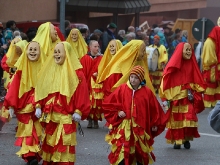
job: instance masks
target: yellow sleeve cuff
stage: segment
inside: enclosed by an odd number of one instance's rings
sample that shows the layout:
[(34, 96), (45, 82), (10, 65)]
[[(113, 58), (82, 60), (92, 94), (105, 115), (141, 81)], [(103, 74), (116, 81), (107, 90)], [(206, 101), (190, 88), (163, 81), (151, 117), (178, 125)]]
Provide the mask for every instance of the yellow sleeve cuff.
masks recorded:
[(82, 112), (80, 110), (76, 109), (75, 112), (79, 114), (81, 116), (82, 116)]
[(36, 104), (35, 108), (41, 108), (41, 106), (38, 102), (38, 104)]

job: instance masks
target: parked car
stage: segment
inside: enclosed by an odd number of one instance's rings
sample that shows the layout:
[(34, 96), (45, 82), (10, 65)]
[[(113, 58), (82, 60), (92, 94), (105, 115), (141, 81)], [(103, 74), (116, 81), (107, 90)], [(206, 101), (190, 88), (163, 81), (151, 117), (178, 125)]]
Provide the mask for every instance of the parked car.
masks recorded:
[[(27, 29), (33, 28), (37, 28), (42, 24), (46, 22), (41, 21), (37, 22), (39, 21), (34, 21), (32, 22), (16, 22), (16, 25), (18, 29), (22, 32), (26, 33), (29, 30)], [(89, 29), (87, 25), (82, 23), (71, 23), (71, 28), (75, 28), (79, 29), (84, 28)], [(59, 27), (60, 23), (58, 22), (51, 22), (53, 25)]]

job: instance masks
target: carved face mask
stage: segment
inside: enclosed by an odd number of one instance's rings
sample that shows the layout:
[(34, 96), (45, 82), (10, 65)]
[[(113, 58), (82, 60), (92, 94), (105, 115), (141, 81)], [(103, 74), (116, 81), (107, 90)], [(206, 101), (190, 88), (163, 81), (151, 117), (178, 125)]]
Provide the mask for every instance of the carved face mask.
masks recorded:
[(78, 31), (74, 29), (75, 30), (72, 30), (71, 36), (73, 41), (76, 42), (78, 39)]
[(62, 65), (64, 62), (66, 57), (66, 53), (64, 47), (65, 46), (61, 43), (59, 43), (55, 46), (54, 53), (54, 57), (55, 63), (60, 64), (58, 65)]
[(142, 43), (142, 45), (140, 47), (138, 56), (137, 61), (139, 61), (143, 60), (146, 54), (146, 47), (144, 43)]
[(109, 50), (111, 55), (115, 55), (116, 53), (116, 42), (117, 41), (113, 40), (111, 42), (110, 40), (109, 46)]
[(27, 52), (27, 56), (30, 61), (37, 61), (39, 59), (40, 55), (40, 47), (38, 43), (36, 42), (30, 42), (26, 51), (27, 51), (26, 54)]
[(16, 46), (16, 54), (20, 56), (22, 53), (22, 49), (18, 46)]
[(53, 24), (50, 24), (50, 34), (52, 41), (53, 42), (55, 42), (58, 38), (57, 39), (57, 35), (58, 37), (57, 32)]
[(192, 49), (190, 44), (189, 43), (185, 43), (183, 49), (183, 58), (187, 60), (189, 60), (191, 58), (192, 54)]

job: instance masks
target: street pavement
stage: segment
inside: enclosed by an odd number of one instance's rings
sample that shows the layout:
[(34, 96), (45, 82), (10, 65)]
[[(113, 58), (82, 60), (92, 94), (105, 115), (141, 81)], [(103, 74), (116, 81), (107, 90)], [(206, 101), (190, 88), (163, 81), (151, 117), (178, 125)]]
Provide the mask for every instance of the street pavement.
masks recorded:
[[(174, 150), (172, 145), (166, 144), (165, 135), (166, 130), (162, 134), (155, 138), (154, 149), (154, 153), (156, 157), (156, 161), (153, 165), (220, 165), (220, 160), (219, 155), (220, 151), (220, 145), (219, 138), (220, 140), (220, 135), (211, 129), (207, 122), (207, 117), (210, 110), (208, 108), (198, 115), (199, 121), (199, 130), (201, 137), (191, 142), (191, 148), (188, 150), (182, 146), (180, 150)], [(77, 138), (78, 144), (76, 148), (76, 165), (109, 165), (108, 159), (107, 157), (110, 150), (109, 146), (104, 140), (108, 130), (105, 126), (104, 128), (105, 121), (99, 122), (100, 128), (98, 129), (86, 129), (87, 121), (81, 121), (81, 125), (85, 136), (83, 137), (77, 133)], [(16, 118), (13, 118), (10, 122), (5, 125), (0, 133), (0, 165), (27, 165), (24, 161), (15, 154), (20, 148), (14, 146), (15, 136)], [(40, 165), (43, 163), (40, 161)]]

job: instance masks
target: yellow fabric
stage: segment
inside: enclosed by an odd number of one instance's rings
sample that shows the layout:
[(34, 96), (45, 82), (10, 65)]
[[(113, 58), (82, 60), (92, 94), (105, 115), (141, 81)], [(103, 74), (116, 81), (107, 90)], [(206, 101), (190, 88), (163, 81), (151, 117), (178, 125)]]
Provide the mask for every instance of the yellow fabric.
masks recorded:
[[(88, 50), (88, 47), (82, 35), (78, 29), (72, 29), (70, 33), (69, 34), (69, 35), (66, 40), (69, 44), (70, 42), (70, 44), (77, 52), (76, 54), (79, 60), (80, 59), (86, 54), (87, 54)], [(73, 30), (76, 30), (78, 33), (78, 40), (76, 42), (72, 41), (72, 39), (71, 35)]]
[(100, 75), (100, 80), (105, 80), (110, 76), (115, 73), (122, 73), (123, 77), (122, 75), (121, 79), (113, 86), (112, 91), (114, 90), (120, 85), (124, 83), (126, 83), (129, 78), (130, 72), (133, 67), (137, 65), (139, 65), (143, 67), (145, 71), (145, 78), (147, 87), (149, 87), (153, 93), (155, 93), (154, 89), (152, 85), (151, 81), (149, 77), (149, 73), (147, 59), (147, 54), (145, 53), (144, 59), (140, 61), (137, 61), (137, 60), (139, 53), (140, 46), (144, 43), (142, 40), (131, 40), (131, 41), (120, 49), (113, 57), (104, 70), (101, 76)]
[[(99, 83), (105, 81), (101, 78), (103, 78), (106, 76), (101, 76), (106, 67), (111, 60), (114, 55), (111, 55), (110, 52), (109, 48), (110, 46), (108, 43), (108, 45), (100, 62), (98, 68), (98, 73), (97, 82)], [(115, 40), (116, 44), (116, 52), (117, 54), (118, 50), (122, 48), (123, 46), (120, 40)], [(109, 44), (111, 42), (110, 40)]]
[(19, 58), (20, 57), (16, 52), (16, 46), (20, 47), (22, 51), (23, 52), (25, 48), (28, 43), (26, 40), (23, 40), (17, 43), (11, 47), (11, 53), (6, 62), (9, 67), (13, 68), (15, 64)]
[(18, 37), (17, 37), (12, 40), (8, 50), (6, 54), (7, 60), (11, 55), (11, 54), (15, 53), (14, 52), (15, 43), (14, 45), (16, 39), (17, 40), (19, 41), (17, 43), (21, 41), (22, 40)]
[(41, 45), (42, 49), (46, 55), (47, 56), (49, 56), (53, 54), (54, 48), (57, 43), (61, 41), (60, 40), (58, 36), (56, 37), (58, 38), (57, 41), (53, 42), (52, 41), (51, 37), (50, 36), (50, 29), (51, 31), (50, 25), (51, 23), (50, 22), (46, 22), (46, 23), (40, 25), (38, 29), (37, 33), (34, 39), (33, 40), (33, 41), (37, 41)]
[(31, 42), (30, 43), (26, 45), (25, 49), (23, 52), (21, 56), (18, 60), (15, 65), (16, 68), (17, 66), (17, 71), (22, 71), (19, 90), (19, 96), (17, 97), (21, 98), (23, 95), (25, 93), (29, 91), (33, 88), (34, 88), (36, 84), (39, 80), (37, 79), (37, 75), (39, 72), (44, 62), (45, 62), (46, 56), (42, 50), (42, 47), (40, 47), (40, 56), (38, 60), (36, 61), (30, 61), (27, 56), (26, 49), (27, 51), (28, 46)]
[(36, 86), (35, 91), (35, 101), (38, 101), (45, 98), (50, 94), (58, 92), (63, 95), (67, 97), (68, 104), (77, 87), (79, 83), (79, 79), (75, 71), (83, 67), (82, 66), (76, 56), (72, 55), (77, 53), (74, 50), (68, 42), (62, 42), (64, 45), (66, 56), (64, 63), (61, 65), (55, 63), (53, 56), (48, 56), (47, 60), (39, 73), (37, 80), (38, 79), (39, 80)]
[(162, 69), (161, 65), (162, 63), (166, 64), (168, 61), (168, 54), (165, 46), (164, 45), (160, 45), (158, 48), (156, 45), (150, 45), (149, 47), (157, 48), (159, 52), (158, 65), (158, 69)]
[(4, 87), (6, 90), (8, 85), (8, 84), (10, 81), (10, 74), (8, 72), (4, 71), (3, 73)]
[(218, 62), (216, 54), (215, 42), (210, 38), (207, 38), (204, 44), (202, 53), (201, 58), (202, 60), (203, 70), (209, 70), (211, 65), (219, 63)]

